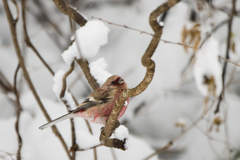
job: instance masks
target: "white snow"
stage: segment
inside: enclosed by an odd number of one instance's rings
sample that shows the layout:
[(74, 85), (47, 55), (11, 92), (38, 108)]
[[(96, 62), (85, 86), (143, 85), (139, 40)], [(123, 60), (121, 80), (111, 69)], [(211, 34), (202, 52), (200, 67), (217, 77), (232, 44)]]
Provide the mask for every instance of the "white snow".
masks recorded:
[(213, 76), (216, 89), (215, 87), (215, 96), (219, 96), (222, 90), (222, 68), (218, 58), (219, 52), (219, 44), (212, 36), (202, 47), (196, 54), (196, 60), (194, 64), (194, 76), (197, 87), (201, 93), (205, 96), (209, 96), (208, 89), (208, 85), (204, 83), (204, 77), (206, 77), (210, 79)]
[(76, 134), (77, 136), (76, 141), (79, 145), (79, 148), (82, 149), (88, 149), (92, 147), (96, 146), (100, 144), (99, 137), (91, 135), (90, 133), (80, 129), (81, 130), (76, 130)]
[(115, 138), (116, 138), (122, 141), (125, 139), (128, 139), (129, 138), (129, 134), (128, 129), (123, 125), (121, 125), (115, 130), (114, 135), (115, 133)]
[(66, 90), (63, 98), (61, 99), (60, 100), (60, 95), (62, 88), (62, 83), (63, 83), (62, 79), (65, 73), (65, 71), (64, 70), (60, 70), (56, 73), (55, 74), (53, 78), (54, 83), (52, 89), (53, 90), (55, 94), (58, 99), (58, 100), (62, 101), (61, 100), (67, 101), (67, 104), (72, 108), (70, 109), (74, 109), (78, 106), (76, 106), (71, 94), (69, 92), (67, 87), (66, 86)]
[(71, 64), (76, 57), (79, 58), (78, 53), (77, 55), (77, 51), (74, 44), (75, 44), (75, 42), (70, 46), (69, 46), (68, 50), (67, 50), (62, 53), (62, 57), (64, 61), (66, 64), (71, 65)]
[(110, 138), (115, 138), (121, 141), (124, 141), (125, 139), (125, 143), (124, 146), (126, 150), (129, 149), (130, 145), (129, 138), (129, 134), (128, 127), (127, 129), (124, 125), (120, 125), (114, 132)]
[(110, 76), (111, 76), (113, 75), (105, 70), (107, 66), (107, 64), (104, 58), (99, 58), (99, 59), (95, 61), (90, 63), (89, 68), (90, 66), (90, 71), (93, 76), (97, 81), (101, 86)]
[(158, 24), (162, 27), (164, 26), (164, 22), (162, 21)]
[[(76, 32), (76, 36), (77, 40), (75, 40), (71, 46), (65, 51), (63, 52), (62, 57), (66, 64), (67, 63), (69, 65), (71, 64), (75, 57), (79, 59), (80, 58), (80, 54), (84, 56), (83, 57), (87, 59), (92, 57), (96, 55), (98, 52), (101, 46), (105, 45), (108, 41), (108, 35), (109, 29), (103, 22), (96, 20), (90, 20), (92, 21), (88, 21), (83, 27), (79, 28)], [(82, 53), (79, 53), (79, 49), (80, 51)]]
[(128, 102), (126, 100), (124, 104), (126, 106), (128, 106)]

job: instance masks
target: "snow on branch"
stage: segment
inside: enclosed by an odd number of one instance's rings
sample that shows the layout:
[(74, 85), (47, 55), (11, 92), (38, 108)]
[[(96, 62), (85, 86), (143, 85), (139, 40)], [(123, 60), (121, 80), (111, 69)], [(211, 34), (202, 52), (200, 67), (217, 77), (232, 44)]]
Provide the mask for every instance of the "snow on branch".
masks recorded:
[(65, 74), (65, 71), (64, 70), (60, 70), (54, 75), (53, 80), (54, 82), (52, 90), (53, 90), (56, 96), (59, 100), (59, 101), (63, 101), (67, 102), (67, 106), (68, 105), (72, 108), (70, 109), (74, 109), (78, 106), (76, 106), (71, 94), (69, 92), (67, 88), (66, 89), (65, 93), (63, 97), (64, 98), (60, 98), (60, 96), (62, 88), (63, 82), (63, 78)]
[(130, 144), (129, 141), (129, 134), (128, 127), (127, 129), (124, 125), (120, 125), (114, 132), (115, 133), (111, 136), (121, 141), (125, 141), (124, 146), (125, 150), (129, 149)]
[(90, 63), (89, 68), (90, 66), (90, 72), (92, 75), (97, 81), (101, 86), (107, 79), (108, 78), (113, 75), (105, 70), (107, 66), (107, 64), (104, 58), (99, 58), (99, 59), (95, 61)]
[(204, 45), (196, 54), (196, 60), (194, 66), (194, 76), (197, 87), (202, 94), (207, 97), (212, 95), (217, 97), (221, 94), (222, 90), (222, 68), (218, 58), (219, 54), (219, 44), (214, 38), (210, 38)]
[(91, 20), (93, 21), (88, 21), (85, 25), (77, 30), (75, 36), (76, 34), (75, 40), (77, 37), (77, 39), (67, 50), (63, 52), (62, 57), (66, 64), (67, 63), (69, 66), (73, 62), (75, 58), (80, 59), (80, 55), (78, 51), (81, 50), (80, 51), (84, 58), (88, 59), (96, 55), (98, 52), (101, 46), (105, 45), (108, 41), (108, 35), (109, 29), (103, 22), (95, 20)]

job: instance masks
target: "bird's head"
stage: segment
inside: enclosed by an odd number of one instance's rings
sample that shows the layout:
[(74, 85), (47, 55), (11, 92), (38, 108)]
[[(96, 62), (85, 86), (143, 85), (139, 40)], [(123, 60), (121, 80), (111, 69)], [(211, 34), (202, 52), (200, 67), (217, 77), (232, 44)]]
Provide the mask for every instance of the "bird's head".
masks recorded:
[(122, 90), (127, 89), (127, 85), (124, 80), (124, 79), (117, 75), (112, 75), (114, 76), (109, 77), (105, 83), (103, 84), (106, 84), (109, 88), (113, 88), (113, 89), (118, 87)]

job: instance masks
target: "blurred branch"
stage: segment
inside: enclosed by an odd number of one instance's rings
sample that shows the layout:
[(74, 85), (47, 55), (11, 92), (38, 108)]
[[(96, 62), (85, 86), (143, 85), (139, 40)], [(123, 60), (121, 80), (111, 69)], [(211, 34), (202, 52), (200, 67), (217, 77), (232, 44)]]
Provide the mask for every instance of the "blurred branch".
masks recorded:
[(80, 149), (79, 147), (78, 151), (84, 151), (97, 148), (98, 147), (102, 146), (102, 144), (98, 144), (100, 145), (97, 145), (87, 149)]
[(66, 4), (64, 1), (65, 0), (52, 0), (60, 11), (66, 15), (67, 15), (73, 19), (78, 25), (82, 27), (83, 26), (87, 23), (87, 20), (84, 19), (83, 16), (72, 7), (67, 5)]
[[(107, 23), (111, 25), (115, 25), (116, 26), (125, 28), (135, 31), (140, 32), (140, 34), (146, 34), (151, 36), (155, 36), (154, 34), (150, 33), (148, 33), (148, 32), (133, 28), (129, 27), (125, 25), (122, 25), (107, 21), (108, 20), (104, 20), (101, 18), (94, 17), (92, 16), (93, 19), (97, 19)], [(187, 45), (182, 43), (176, 42), (171, 42), (166, 40), (160, 39), (160, 41), (164, 41), (162, 42), (172, 44), (184, 46), (190, 48), (194, 49), (193, 48), (195, 47), (189, 46)]]
[[(11, 160), (14, 160), (12, 156), (16, 154), (9, 153), (10, 152), (2, 151), (1, 149), (0, 152), (2, 152), (6, 154), (11, 158)], [(21, 156), (20, 158), (22, 158)], [(16, 155), (16, 156), (18, 156)]]
[(69, 90), (71, 90), (81, 78), (83, 74), (82, 73), (82, 72), (78, 74), (75, 78), (69, 85)]
[(199, 47), (200, 49), (206, 41), (210, 38), (212, 34), (225, 24), (231, 20), (229, 19), (227, 19), (225, 20), (220, 23), (215, 27), (213, 28), (211, 32), (207, 34), (201, 43)]
[[(10, 30), (13, 43), (19, 62), (21, 68), (23, 72), (24, 77), (26, 80), (37, 102), (40, 107), (46, 118), (50, 123), (51, 119), (44, 107), (35, 89), (27, 71), (26, 67), (24, 63), (24, 60), (21, 54), (20, 48), (17, 39), (16, 26), (16, 22), (13, 18), (7, 2), (7, 0), (2, 0), (3, 2), (4, 8), (9, 25)], [(51, 127), (53, 131), (59, 139), (68, 155), (69, 159), (71, 159), (71, 157), (69, 153), (68, 152), (67, 146), (57, 128), (55, 127), (57, 126), (53, 126)]]
[(56, 24), (52, 22), (51, 18), (48, 16), (50, 15), (45, 8), (44, 4), (42, 2), (44, 1), (34, 0), (33, 0), (33, 4), (34, 2), (35, 4), (40, 11), (42, 18), (43, 16), (44, 21), (50, 24), (58, 34), (64, 38), (63, 35), (62, 31), (60, 29)]
[(19, 94), (17, 90), (17, 74), (20, 68), (20, 66), (18, 63), (14, 76), (14, 83), (13, 87), (15, 96), (16, 97), (17, 107), (17, 113), (15, 125), (15, 129), (17, 134), (18, 140), (18, 147), (17, 156), (17, 160), (21, 160), (21, 153), (22, 143), (22, 139), (20, 135), (19, 128), (19, 122), (20, 116), (22, 109), (19, 98)]
[[(225, 59), (228, 60), (229, 60), (229, 51), (231, 43), (231, 38), (232, 28), (232, 24), (233, 18), (236, 12), (236, 0), (232, 0), (232, 10), (229, 21), (228, 22), (228, 32), (227, 41), (226, 54)], [(216, 114), (217, 113), (220, 111), (220, 105), (222, 100), (223, 100), (225, 88), (224, 87), (225, 77), (227, 66), (227, 61), (224, 62), (224, 63), (222, 75), (222, 85), (223, 87), (221, 95), (220, 94), (219, 99), (214, 113)]]
[[(26, 11), (28, 11), (36, 20), (37, 18), (37, 23), (39, 23), (39, 24), (44, 27), (42, 27), (46, 34), (52, 41), (55, 44), (56, 48), (60, 50), (61, 51), (65, 50), (66, 46), (63, 46), (60, 41), (60, 37), (65, 40), (67, 40), (63, 38), (65, 37), (59, 36), (58, 36), (58, 32), (56, 32), (57, 34), (56, 34), (53, 32), (48, 32), (53, 28), (54, 31), (54, 29), (51, 24), (49, 25), (51, 26), (46, 27), (45, 28), (43, 23), (42, 25), (43, 20), (39, 20), (39, 18), (43, 15), (40, 13), (41, 14), (36, 13), (34, 9), (30, 7), (26, 6)], [(56, 22), (59, 23), (59, 22), (60, 21)], [(39, 7), (38, 5), (37, 7)]]
[(17, 17), (14, 19), (13, 20), (14, 25), (16, 25), (17, 21), (18, 23), (19, 15), (19, 8), (16, 1), (15, 0), (11, 0), (12, 2), (15, 6), (17, 13)]
[(168, 10), (174, 5), (179, 2), (179, 0), (175, 0), (170, 4), (167, 2), (161, 5), (152, 12), (149, 18), (149, 22), (154, 32), (154, 35), (146, 51), (142, 57), (142, 64), (147, 70), (144, 78), (139, 85), (138, 84), (135, 88), (129, 89), (124, 90), (116, 101), (112, 111), (107, 121), (106, 125), (103, 129), (100, 136), (100, 142), (104, 145), (108, 147), (112, 147), (120, 149), (125, 150), (125, 141), (121, 141), (117, 139), (109, 139), (112, 133), (113, 133), (117, 126), (116, 124), (119, 123), (117, 120), (119, 114), (124, 104), (128, 97), (133, 97), (138, 95), (142, 93), (148, 86), (151, 82), (153, 78), (155, 70), (155, 64), (153, 60), (151, 58), (155, 51), (159, 43), (162, 34), (163, 26), (160, 26), (158, 22), (157, 21), (158, 16), (164, 12)]
[(62, 85), (62, 89), (60, 95), (60, 99), (61, 99), (65, 96), (66, 88), (67, 88), (66, 79), (72, 72), (74, 69), (74, 62), (72, 62), (72, 63), (69, 70), (64, 74), (62, 81), (63, 82)]
[(25, 41), (27, 46), (30, 47), (37, 56), (42, 62), (52, 75), (54, 75), (54, 73), (52, 69), (50, 67), (44, 60), (36, 49), (32, 44), (29, 38), (26, 26), (26, 22), (25, 9), (26, 9), (25, 4), (25, 0), (23, 0), (21, 1), (22, 9), (22, 14), (24, 34)]
[(182, 137), (186, 133), (196, 126), (205, 116), (208, 112), (213, 106), (215, 102), (216, 101), (212, 101), (212, 105), (211, 103), (210, 107), (207, 108), (206, 112), (203, 112), (202, 115), (193, 122), (192, 121), (192, 125), (191, 125), (180, 133), (179, 135), (174, 138), (166, 145), (164, 147), (157, 150), (155, 151), (157, 152), (155, 152), (143, 160), (147, 160), (160, 153), (166, 150), (171, 147), (174, 143), (176, 141)]
[[(68, 104), (70, 103), (66, 102), (68, 101), (61, 99), (64, 98), (67, 86), (66, 82), (66, 78), (71, 74), (74, 69), (74, 62), (73, 62), (70, 67), (70, 68), (64, 75), (62, 81), (62, 89), (60, 95), (59, 95), (61, 100), (65, 105), (69, 113), (70, 113), (71, 109), (71, 108)], [(72, 155), (71, 159), (74, 160), (75, 160), (76, 156), (76, 148), (78, 148), (78, 146), (76, 142), (76, 137), (74, 123), (73, 119), (70, 119), (71, 126), (72, 138), (72, 146), (70, 150), (71, 153), (72, 151)], [(78, 107), (77, 101), (75, 101), (75, 102)]]
[(218, 56), (219, 58), (225, 61), (235, 65), (236, 66), (240, 67), (240, 65), (231, 61), (228, 59), (226, 59), (220, 56)]
[[(87, 23), (87, 19), (86, 21), (83, 16), (72, 7), (69, 5), (65, 5), (67, 4), (63, 1), (65, 0), (53, 0), (53, 1), (60, 11), (66, 15), (67, 15), (73, 19), (78, 25), (82, 27), (83, 26)], [(75, 59), (76, 61), (82, 69), (85, 76), (93, 90), (95, 90), (100, 87), (99, 86), (95, 79), (91, 74), (90, 72), (89, 65), (88, 61), (84, 59)]]
[[(19, 121), (22, 109), (19, 98), (19, 94), (17, 90), (17, 74), (19, 70), (20, 66), (18, 62), (18, 64), (14, 74), (14, 83), (12, 88), (16, 98), (17, 110), (16, 116), (15, 129), (17, 135), (18, 141), (18, 148), (16, 158), (17, 160), (21, 160), (21, 152), (22, 144), (22, 140), (19, 130)], [(19, 8), (16, 1), (14, 0), (11, 1), (14, 3), (14, 4), (17, 11), (17, 16), (15, 20), (14, 19), (13, 23), (15, 27), (17, 22), (18, 22), (19, 16)]]
[(14, 91), (13, 90), (13, 87), (9, 81), (7, 79), (4, 74), (0, 71), (0, 86), (4, 89), (5, 93), (10, 92)]

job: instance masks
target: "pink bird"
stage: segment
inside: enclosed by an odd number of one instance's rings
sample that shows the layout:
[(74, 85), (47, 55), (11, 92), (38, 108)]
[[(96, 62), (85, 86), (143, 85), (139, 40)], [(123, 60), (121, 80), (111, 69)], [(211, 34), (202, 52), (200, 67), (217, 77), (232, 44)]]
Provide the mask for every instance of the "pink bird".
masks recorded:
[[(74, 110), (69, 113), (58, 118), (50, 122), (39, 127), (40, 129), (44, 129), (64, 120), (70, 118), (77, 117), (81, 117), (95, 123), (106, 124), (106, 121), (110, 115), (116, 100), (117, 100), (123, 90), (127, 89), (127, 85), (122, 78), (116, 75), (112, 75), (114, 76), (109, 77), (106, 81), (101, 87), (94, 91)], [(126, 110), (129, 103), (129, 98), (128, 98), (125, 103), (118, 117), (118, 119), (122, 117)]]

